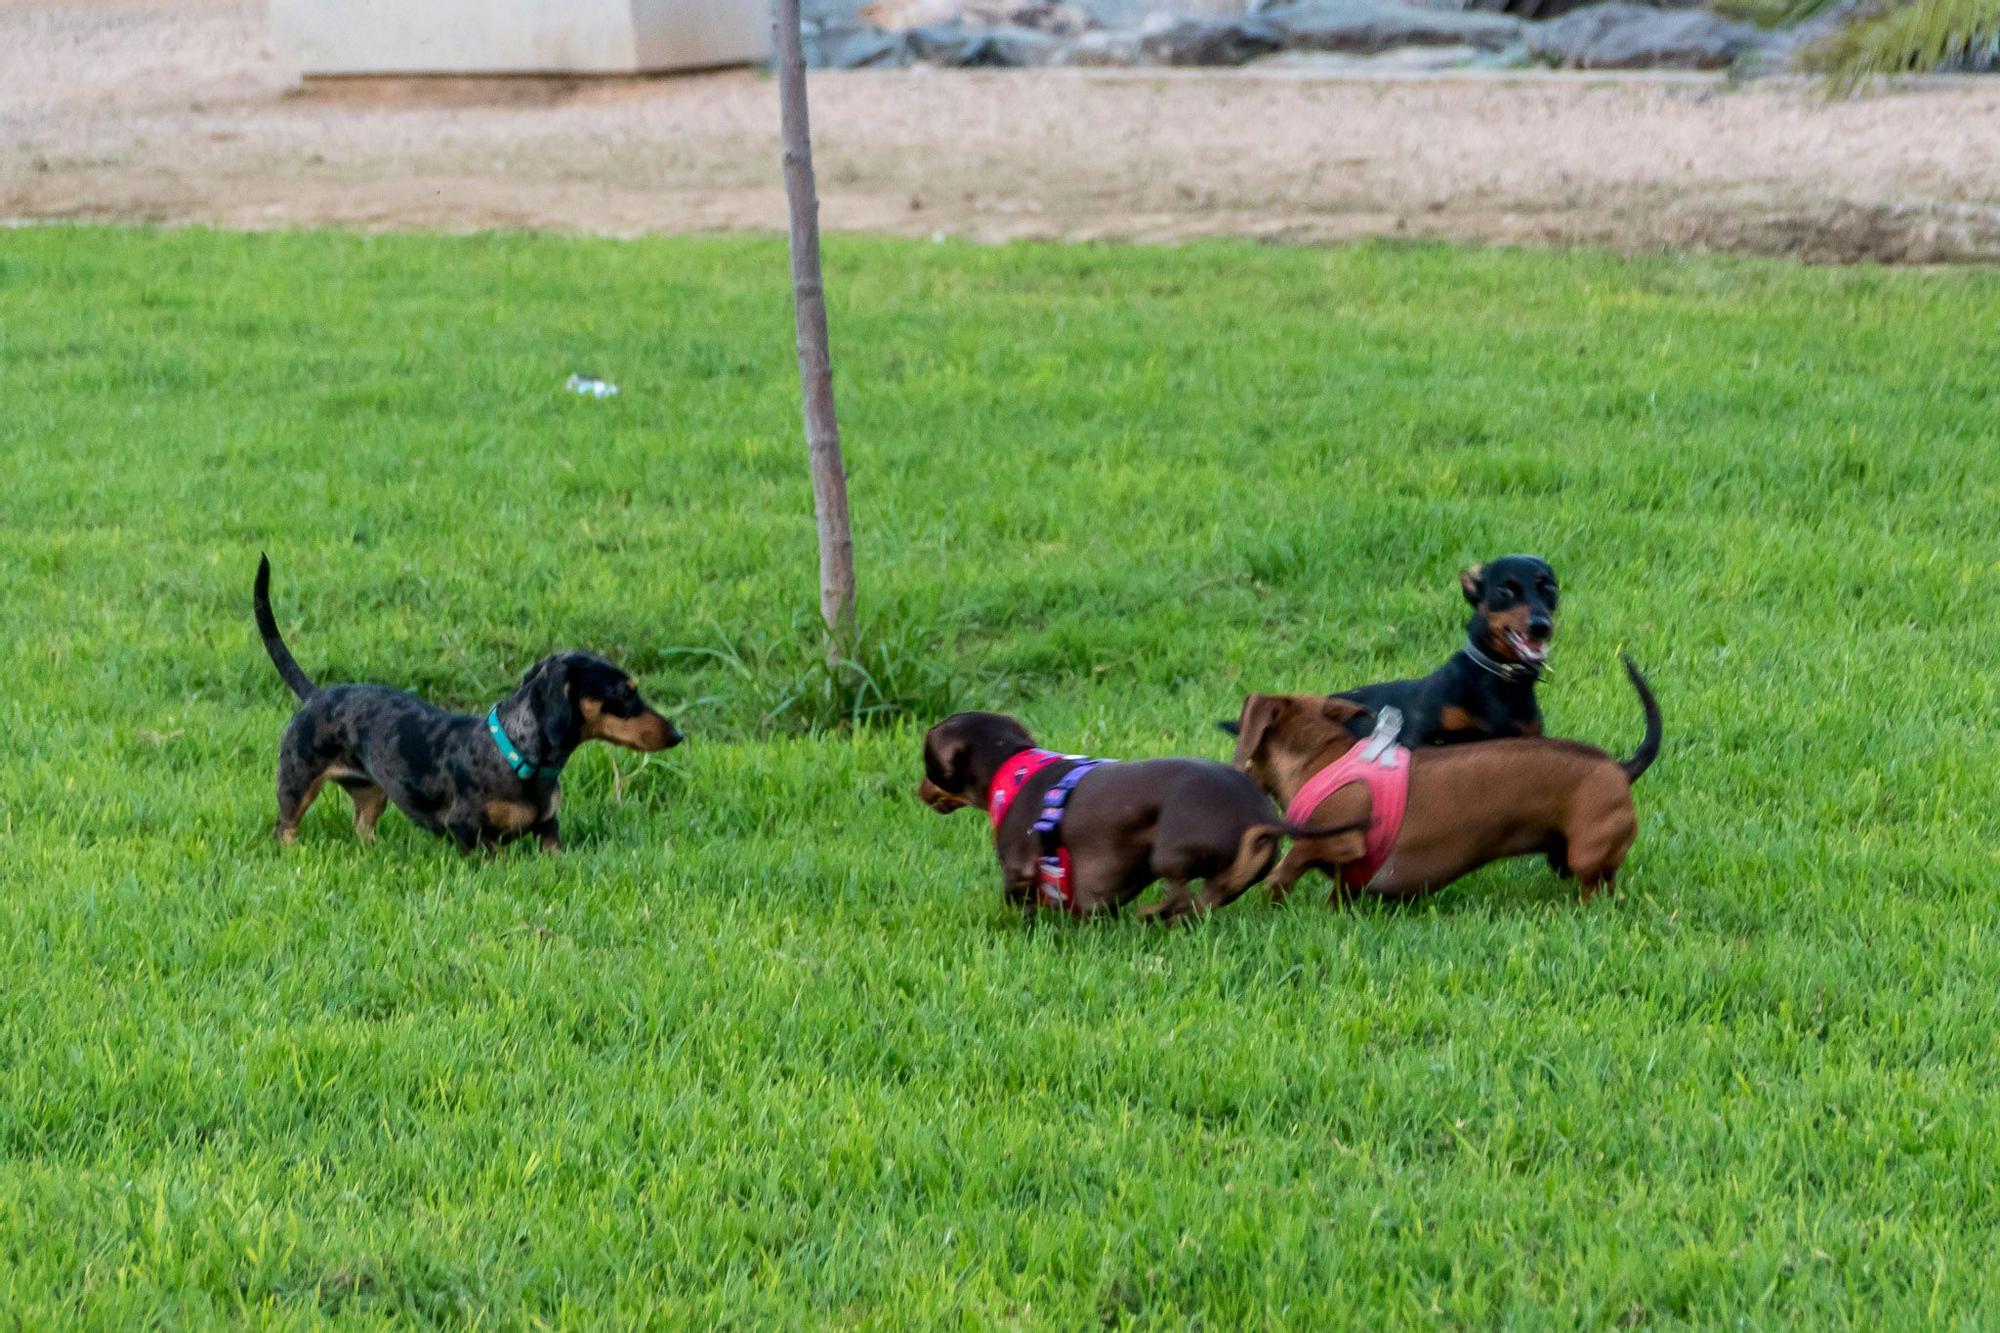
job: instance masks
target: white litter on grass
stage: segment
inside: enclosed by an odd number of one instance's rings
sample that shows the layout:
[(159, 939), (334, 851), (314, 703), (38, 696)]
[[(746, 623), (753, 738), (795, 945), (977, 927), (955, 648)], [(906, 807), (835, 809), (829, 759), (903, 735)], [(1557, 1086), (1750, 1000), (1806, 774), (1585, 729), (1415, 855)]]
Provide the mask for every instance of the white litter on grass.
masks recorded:
[(575, 393), (600, 399), (616, 396), (620, 391), (617, 386), (597, 377), (578, 374), (571, 374), (566, 382), (566, 388)]

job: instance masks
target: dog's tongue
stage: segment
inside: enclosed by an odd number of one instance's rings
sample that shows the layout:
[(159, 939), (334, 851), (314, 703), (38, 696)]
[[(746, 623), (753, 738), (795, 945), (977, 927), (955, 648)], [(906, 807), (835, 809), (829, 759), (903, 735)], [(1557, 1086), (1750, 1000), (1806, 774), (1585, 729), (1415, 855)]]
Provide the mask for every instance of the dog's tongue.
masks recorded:
[(1509, 638), (1517, 653), (1525, 660), (1532, 663), (1540, 663), (1546, 657), (1546, 645), (1534, 643), (1510, 632)]

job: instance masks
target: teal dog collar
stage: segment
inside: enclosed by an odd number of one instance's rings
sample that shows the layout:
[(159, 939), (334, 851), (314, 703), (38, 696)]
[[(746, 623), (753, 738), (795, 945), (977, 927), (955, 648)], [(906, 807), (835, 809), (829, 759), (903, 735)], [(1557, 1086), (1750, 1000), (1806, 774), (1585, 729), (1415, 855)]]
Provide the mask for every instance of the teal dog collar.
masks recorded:
[(539, 778), (552, 778), (560, 774), (562, 765), (538, 766), (524, 759), (499, 722), (497, 704), (490, 709), (486, 718), (490, 734), (501, 755), (516, 776), (524, 780), (533, 780)]

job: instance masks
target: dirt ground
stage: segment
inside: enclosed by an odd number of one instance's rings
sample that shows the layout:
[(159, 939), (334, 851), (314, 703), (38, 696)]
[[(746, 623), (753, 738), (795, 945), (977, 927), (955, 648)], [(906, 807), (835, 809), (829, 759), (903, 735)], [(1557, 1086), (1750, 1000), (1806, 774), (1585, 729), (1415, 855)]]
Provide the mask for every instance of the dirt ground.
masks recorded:
[[(1740, 250), (1830, 261), (1938, 262), (2000, 259), (2000, 78), (1939, 82), (1858, 102), (1828, 103), (1807, 87), (1692, 78), (1331, 76), (1293, 72), (857, 72), (814, 76), (812, 94), (824, 218), (829, 227), (921, 235), (1171, 240), (1216, 234), (1318, 242), (1384, 234), (1505, 242)], [(257, 227), (317, 223), (399, 228), (541, 227), (611, 233), (782, 227), (774, 86), (751, 71), (652, 80), (298, 81), (275, 55), (260, 0), (0, 0), (0, 218), (138, 219)]]

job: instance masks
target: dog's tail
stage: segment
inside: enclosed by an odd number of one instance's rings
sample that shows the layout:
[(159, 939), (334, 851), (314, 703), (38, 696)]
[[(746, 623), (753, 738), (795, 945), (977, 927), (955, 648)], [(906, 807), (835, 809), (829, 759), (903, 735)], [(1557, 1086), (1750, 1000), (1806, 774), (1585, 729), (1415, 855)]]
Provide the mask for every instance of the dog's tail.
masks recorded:
[(256, 621), (265, 648), (280, 676), (302, 702), (317, 691), (317, 686), (300, 667), (282, 640), (269, 602), (270, 564), (267, 557), (260, 554), (260, 561), (254, 583), (253, 604)]
[(1662, 732), (1662, 721), (1657, 702), (1644, 676), (1628, 656), (1621, 655), (1626, 672), (1639, 697), (1644, 712), (1646, 729), (1640, 745), (1629, 759), (1622, 761), (1621, 766), (1630, 781), (1635, 782), (1644, 774), (1656, 759), (1660, 751)]
[(1348, 832), (1365, 830), (1371, 821), (1363, 819), (1333, 826), (1304, 826), (1281, 821), (1254, 825), (1244, 831), (1235, 861), (1212, 882), (1239, 890), (1260, 881), (1271, 870), (1279, 840), (1287, 838), (1294, 839), (1328, 837)]
[(1366, 831), (1371, 821), (1368, 817), (1337, 825), (1323, 826), (1307, 826), (1282, 823), (1273, 826), (1279, 835), (1291, 839), (1319, 838), (1330, 837), (1349, 832)]

